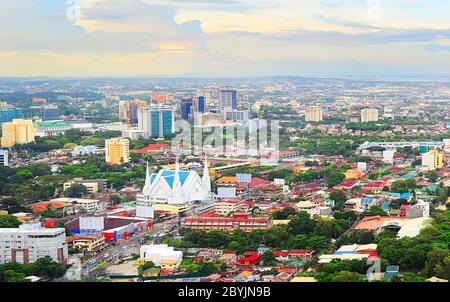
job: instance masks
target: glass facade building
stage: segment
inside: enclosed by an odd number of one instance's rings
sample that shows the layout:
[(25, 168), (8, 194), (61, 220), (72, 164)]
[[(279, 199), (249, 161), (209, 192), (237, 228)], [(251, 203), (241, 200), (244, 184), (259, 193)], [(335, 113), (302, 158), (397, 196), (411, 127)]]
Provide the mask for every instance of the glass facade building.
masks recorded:
[(9, 108), (5, 109), (0, 109), (0, 127), (3, 123), (7, 122), (11, 122), (14, 119), (20, 119), (24, 117), (23, 111), (21, 109), (13, 108)]

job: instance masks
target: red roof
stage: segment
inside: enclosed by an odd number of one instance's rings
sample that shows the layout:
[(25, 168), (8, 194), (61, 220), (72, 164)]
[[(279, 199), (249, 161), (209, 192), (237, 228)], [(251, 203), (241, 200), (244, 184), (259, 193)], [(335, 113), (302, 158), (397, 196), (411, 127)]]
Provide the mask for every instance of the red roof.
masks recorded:
[(289, 252), (287, 251), (274, 251), (273, 253), (275, 257), (287, 257), (289, 254)]
[(205, 212), (201, 213), (197, 216), (202, 217), (220, 217), (220, 215), (216, 213), (212, 212)]
[(291, 254), (310, 254), (314, 252), (313, 250), (303, 249), (299, 249), (295, 250), (291, 250), (290, 249), (289, 254), (293, 255)]
[(166, 148), (167, 146), (168, 148), (168, 144), (152, 144), (145, 147), (146, 148), (136, 150), (136, 152), (141, 154), (146, 153), (150, 151), (154, 151)]

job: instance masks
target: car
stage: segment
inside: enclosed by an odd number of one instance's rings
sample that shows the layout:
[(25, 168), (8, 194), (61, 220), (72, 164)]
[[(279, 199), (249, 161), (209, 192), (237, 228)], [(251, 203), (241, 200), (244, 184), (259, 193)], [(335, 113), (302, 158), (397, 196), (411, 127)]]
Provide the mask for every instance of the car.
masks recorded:
[(103, 254), (103, 258), (108, 258), (110, 256), (107, 252), (104, 256)]

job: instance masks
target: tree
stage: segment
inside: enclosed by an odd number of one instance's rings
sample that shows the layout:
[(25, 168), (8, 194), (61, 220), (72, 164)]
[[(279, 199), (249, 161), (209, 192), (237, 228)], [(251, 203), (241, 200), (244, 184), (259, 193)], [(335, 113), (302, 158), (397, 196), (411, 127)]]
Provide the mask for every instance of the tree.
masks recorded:
[(362, 213), (363, 217), (366, 216), (386, 216), (388, 215), (384, 210), (377, 206), (371, 206), (369, 210)]
[(269, 266), (274, 265), (278, 262), (277, 261), (272, 251), (267, 251), (263, 253), (260, 260), (261, 260), (263, 264)]
[(7, 198), (0, 201), (0, 209), (7, 211), (9, 213), (17, 213), (26, 210), (26, 208), (23, 204), (23, 203), (18, 200), (14, 198)]
[(345, 175), (341, 173), (333, 172), (327, 177), (326, 182), (329, 187), (333, 187), (340, 183), (345, 179)]
[(363, 276), (360, 274), (352, 272), (347, 271), (343, 271), (338, 273), (332, 278), (332, 282), (362, 282), (363, 280)]
[(346, 194), (340, 190), (334, 190), (336, 191), (332, 191), (329, 196), (330, 198), (331, 199), (336, 202), (345, 202), (347, 199)]
[[(427, 254), (427, 258), (423, 272), (429, 277), (430, 277), (434, 276), (437, 272), (438, 271), (444, 275), (445, 275), (445, 272), (441, 269), (446, 266), (445, 265), (445, 259), (450, 256), (450, 252), (446, 249), (440, 249), (436, 248), (432, 250)], [(448, 278), (443, 277), (443, 278), (448, 279)]]
[(121, 203), (121, 198), (117, 195), (111, 195), (110, 198), (110, 204), (113, 206), (115, 206)]
[(431, 182), (435, 183), (437, 180), (439, 176), (435, 170), (430, 170), (426, 175), (426, 176), (429, 180)]
[(15, 216), (11, 215), (0, 215), (0, 228), (18, 228), (21, 223)]
[(86, 187), (84, 185), (80, 184), (73, 184), (67, 189), (66, 193), (67, 197), (74, 198), (79, 198), (85, 195), (88, 191)]
[(289, 228), (291, 233), (296, 234), (307, 234), (312, 233), (313, 230), (315, 225), (315, 221), (312, 220), (307, 212), (302, 211), (298, 213), (292, 218), (288, 224), (288, 228)]
[(448, 280), (450, 279), (450, 256), (447, 256), (445, 259), (437, 264), (434, 271), (438, 277)]
[(4, 273), (4, 280), (7, 282), (26, 282), (25, 275), (24, 273), (14, 272), (16, 271), (10, 270), (6, 270)]

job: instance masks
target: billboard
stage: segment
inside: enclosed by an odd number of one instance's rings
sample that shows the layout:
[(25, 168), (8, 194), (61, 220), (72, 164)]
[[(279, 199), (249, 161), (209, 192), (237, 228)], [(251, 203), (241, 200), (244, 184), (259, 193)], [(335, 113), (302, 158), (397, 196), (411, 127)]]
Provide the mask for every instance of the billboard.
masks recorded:
[(104, 217), (80, 217), (79, 219), (80, 229), (81, 231), (88, 230), (96, 231), (100, 231), (104, 230)]
[(236, 189), (234, 188), (223, 187), (219, 187), (218, 190), (218, 197), (221, 198), (225, 199), (234, 198), (236, 197)]

